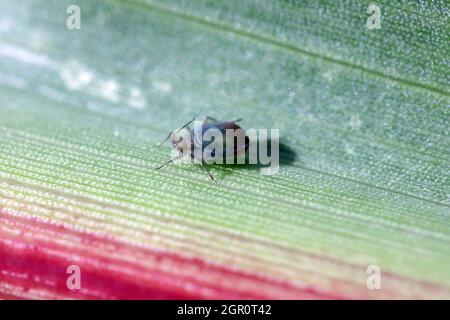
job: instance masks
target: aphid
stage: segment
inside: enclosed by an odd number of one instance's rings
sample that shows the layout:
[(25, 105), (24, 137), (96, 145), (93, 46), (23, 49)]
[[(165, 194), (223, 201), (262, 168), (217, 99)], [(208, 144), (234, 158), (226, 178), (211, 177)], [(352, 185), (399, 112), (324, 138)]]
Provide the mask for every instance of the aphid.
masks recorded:
[[(164, 141), (160, 143), (160, 146), (170, 138), (172, 138), (172, 148), (175, 149), (176, 155), (171, 159), (154, 169), (160, 169), (176, 160), (187, 157), (197, 161), (213, 181), (215, 180), (206, 165), (202, 156), (205, 149), (211, 142), (205, 143), (202, 138), (204, 133), (210, 129), (215, 129), (219, 131), (223, 137), (223, 146), (221, 149), (223, 154), (222, 158), (236, 157), (243, 154), (247, 151), (249, 144), (249, 138), (246, 136), (244, 131), (236, 122), (241, 121), (241, 119), (230, 121), (219, 121), (211, 117), (204, 117), (201, 123), (201, 130), (193, 130), (188, 126), (197, 119), (197, 116), (175, 131), (170, 132)], [(233, 142), (227, 141), (226, 130), (229, 129), (234, 130)], [(196, 148), (201, 153), (195, 153)], [(235, 141), (241, 141), (240, 145)]]

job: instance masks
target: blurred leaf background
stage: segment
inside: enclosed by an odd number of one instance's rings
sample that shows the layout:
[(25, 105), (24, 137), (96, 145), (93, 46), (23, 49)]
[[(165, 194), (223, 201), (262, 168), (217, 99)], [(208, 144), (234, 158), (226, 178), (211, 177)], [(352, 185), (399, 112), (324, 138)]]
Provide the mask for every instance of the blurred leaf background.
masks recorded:
[[(212, 278), (209, 266), (201, 270), (200, 283), (191, 291), (185, 278), (177, 288), (183, 266), (175, 264), (167, 270), (162, 262), (154, 262), (151, 267), (169, 272), (174, 288), (190, 297), (233, 297), (233, 292), (249, 298), (252, 293), (271, 298), (329, 297), (356, 298), (407, 298), (450, 297), (449, 142), (449, 11), (448, 1), (376, 1), (382, 12), (381, 29), (369, 30), (366, 25), (368, 1), (186, 1), (180, 0), (158, 1), (4, 1), (0, 5), (0, 210), (5, 211), (5, 227), (10, 216), (32, 219), (103, 237), (129, 245), (129, 258), (144, 269), (150, 266), (133, 254), (135, 248), (173, 253), (281, 284), (275, 289), (256, 282), (245, 287), (232, 277)], [(210, 168), (220, 183), (214, 184), (198, 166), (178, 165), (154, 172), (153, 168), (170, 157), (170, 149), (155, 147), (169, 132), (199, 113), (222, 119), (243, 118), (243, 128), (279, 128), (284, 146), (279, 175), (263, 176), (252, 166), (218, 166)], [(73, 3), (81, 8), (81, 30), (71, 30), (66, 27), (67, 7)], [(382, 290), (367, 290), (368, 265), (378, 265), (382, 272)], [(14, 278), (5, 275), (0, 283), (0, 294), (27, 297), (20, 284), (10, 291)], [(37, 235), (19, 238), (3, 227), (3, 238), (30, 244)], [(70, 263), (70, 244), (62, 244), (61, 255)], [(132, 272), (128, 282), (139, 283), (142, 273)], [(220, 288), (214, 293), (205, 290), (213, 281)], [(46, 297), (52, 297), (54, 286), (46, 285)], [(103, 253), (100, 247), (93, 255), (93, 261)], [(110, 277), (126, 272), (120, 266)], [(93, 273), (100, 272), (96, 264), (90, 265)], [(6, 240), (2, 244), (3, 252), (9, 252)], [(198, 273), (195, 262), (189, 272)], [(76, 261), (84, 261), (82, 251)]]

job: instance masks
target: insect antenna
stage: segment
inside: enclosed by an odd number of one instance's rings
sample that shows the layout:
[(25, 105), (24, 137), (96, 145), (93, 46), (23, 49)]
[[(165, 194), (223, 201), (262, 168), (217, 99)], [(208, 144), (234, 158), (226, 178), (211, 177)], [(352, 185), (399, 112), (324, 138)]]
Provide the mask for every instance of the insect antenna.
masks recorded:
[(196, 114), (193, 119), (189, 121), (180, 128), (174, 131), (170, 132), (166, 138), (157, 146), (160, 147), (170, 138), (172, 134), (176, 133), (185, 128), (190, 124), (197, 118), (199, 114)]
[[(206, 120), (210, 120), (217, 123), (219, 122), (219, 120), (213, 117), (209, 116), (205, 117), (208, 119)], [(240, 118), (235, 120), (229, 121), (226, 122), (237, 122), (242, 121), (242, 118)]]
[(161, 147), (171, 136), (174, 132), (175, 131), (173, 131), (168, 134), (168, 135), (162, 142), (158, 144), (158, 147)]

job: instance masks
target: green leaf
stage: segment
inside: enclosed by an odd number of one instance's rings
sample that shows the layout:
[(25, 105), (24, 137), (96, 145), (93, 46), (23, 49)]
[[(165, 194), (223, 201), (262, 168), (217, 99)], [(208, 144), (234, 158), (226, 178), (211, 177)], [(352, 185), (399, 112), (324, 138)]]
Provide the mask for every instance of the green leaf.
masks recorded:
[[(382, 13), (381, 29), (369, 30), (366, 25), (368, 1), (168, 1), (76, 1), (81, 10), (81, 30), (71, 30), (66, 27), (66, 8), (74, 1), (4, 1), (0, 5), (0, 208), (93, 233), (105, 234), (145, 247), (178, 252), (249, 272), (347, 297), (450, 297), (449, 142), (449, 43), (448, 3), (444, 1), (377, 1)], [(171, 149), (155, 147), (169, 132), (199, 113), (222, 119), (243, 118), (243, 128), (279, 128), (283, 143), (279, 174), (264, 177), (254, 166), (211, 166), (217, 185), (196, 165), (176, 165), (156, 171), (152, 169), (169, 158)], [(367, 290), (367, 266), (378, 265), (382, 273), (382, 290)]]

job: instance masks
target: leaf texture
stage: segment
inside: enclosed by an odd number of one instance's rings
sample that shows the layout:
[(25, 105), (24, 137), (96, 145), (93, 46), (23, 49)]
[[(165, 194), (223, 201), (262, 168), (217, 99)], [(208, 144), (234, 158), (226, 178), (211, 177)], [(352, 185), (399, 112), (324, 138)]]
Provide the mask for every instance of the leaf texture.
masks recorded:
[[(233, 298), (309, 298), (450, 298), (449, 144), (448, 133), (449, 107), (449, 42), (448, 5), (445, 1), (378, 1), (382, 12), (381, 30), (367, 30), (367, 1), (136, 1), (104, 1), (80, 1), (81, 30), (71, 30), (66, 27), (68, 1), (1, 1), (0, 10), (0, 298)], [(175, 165), (155, 172), (154, 167), (170, 158), (170, 149), (155, 146), (170, 132), (198, 113), (225, 119), (243, 118), (244, 128), (279, 128), (283, 144), (279, 174), (264, 177), (256, 166), (211, 166), (218, 183), (213, 183), (197, 165)], [(66, 285), (68, 265), (79, 265), (83, 279), (81, 290), (69, 290)], [(367, 289), (367, 267), (374, 264), (381, 268), (381, 290)]]

